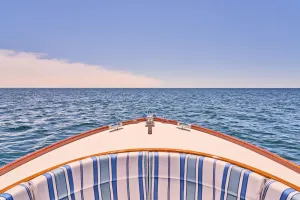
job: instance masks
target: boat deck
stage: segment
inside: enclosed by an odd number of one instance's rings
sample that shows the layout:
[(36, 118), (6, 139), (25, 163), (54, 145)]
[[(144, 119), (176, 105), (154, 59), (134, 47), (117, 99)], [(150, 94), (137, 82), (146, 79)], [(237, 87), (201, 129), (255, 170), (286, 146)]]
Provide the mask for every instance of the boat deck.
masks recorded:
[(250, 167), (254, 171), (279, 179), (295, 187), (300, 187), (300, 168), (296, 165), (279, 157), (246, 143), (220, 133), (196, 126), (192, 126), (190, 130), (183, 130), (177, 127), (175, 121), (165, 121), (161, 119), (155, 119), (155, 125), (152, 129), (152, 134), (148, 134), (148, 129), (145, 125), (145, 119), (133, 121), (117, 130), (112, 131), (105, 127), (79, 135), (40, 150), (0, 169), (0, 191), (21, 180), (71, 161), (81, 158), (93, 155), (110, 152), (115, 152), (145, 150), (174, 151), (178, 152), (193, 153), (201, 155), (216, 157), (222, 160), (234, 162), (243, 167)]

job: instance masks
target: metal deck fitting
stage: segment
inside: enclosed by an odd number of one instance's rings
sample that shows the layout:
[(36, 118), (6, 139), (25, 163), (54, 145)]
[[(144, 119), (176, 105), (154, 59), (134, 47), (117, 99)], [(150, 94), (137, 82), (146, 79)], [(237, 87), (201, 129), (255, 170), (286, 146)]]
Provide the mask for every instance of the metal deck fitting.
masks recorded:
[(149, 115), (147, 116), (146, 127), (148, 127), (148, 134), (150, 134), (151, 136), (152, 132), (152, 127), (155, 127), (154, 121), (153, 117), (155, 117), (155, 115)]

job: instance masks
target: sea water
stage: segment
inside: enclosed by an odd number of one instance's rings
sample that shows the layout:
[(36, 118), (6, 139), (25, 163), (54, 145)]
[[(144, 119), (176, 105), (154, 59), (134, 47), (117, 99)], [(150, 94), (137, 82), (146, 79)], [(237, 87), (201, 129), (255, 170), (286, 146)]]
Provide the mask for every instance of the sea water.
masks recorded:
[(82, 132), (101, 126), (141, 117), (149, 110), (158, 116), (203, 126), (235, 137), (268, 150), (300, 165), (300, 89), (0, 89), (0, 167), (21, 157), (51, 144)]

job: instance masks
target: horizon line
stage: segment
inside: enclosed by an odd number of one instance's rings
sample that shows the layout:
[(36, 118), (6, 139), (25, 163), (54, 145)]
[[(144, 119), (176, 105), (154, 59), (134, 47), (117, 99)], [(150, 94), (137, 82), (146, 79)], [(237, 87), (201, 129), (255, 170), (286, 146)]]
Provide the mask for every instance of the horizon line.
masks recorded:
[(300, 89), (300, 87), (140, 87), (142, 88), (136, 87), (123, 87), (125, 88), (119, 87), (102, 87), (104, 88), (98, 87), (56, 87), (0, 87), (0, 89)]

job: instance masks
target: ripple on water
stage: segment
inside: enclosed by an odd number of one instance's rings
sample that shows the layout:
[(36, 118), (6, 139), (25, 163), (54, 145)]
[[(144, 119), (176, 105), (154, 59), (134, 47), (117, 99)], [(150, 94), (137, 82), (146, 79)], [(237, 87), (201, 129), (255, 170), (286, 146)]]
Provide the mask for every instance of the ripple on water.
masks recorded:
[(0, 89), (0, 166), (4, 165), (29, 153), (71, 136), (100, 126), (140, 117), (148, 110), (155, 112), (158, 116), (162, 116), (167, 118), (189, 123), (195, 123), (227, 134), (241, 139), (266, 149), (300, 165), (300, 112), (298, 112), (300, 105), (300, 89), (294, 89)]
[(24, 125), (20, 125), (22, 126), (12, 127), (8, 127), (3, 130), (7, 132), (13, 132), (11, 133), (18, 132), (22, 132), (30, 130), (32, 127), (30, 126)]

